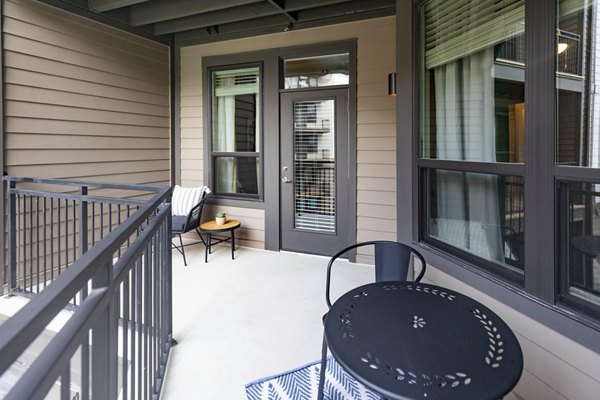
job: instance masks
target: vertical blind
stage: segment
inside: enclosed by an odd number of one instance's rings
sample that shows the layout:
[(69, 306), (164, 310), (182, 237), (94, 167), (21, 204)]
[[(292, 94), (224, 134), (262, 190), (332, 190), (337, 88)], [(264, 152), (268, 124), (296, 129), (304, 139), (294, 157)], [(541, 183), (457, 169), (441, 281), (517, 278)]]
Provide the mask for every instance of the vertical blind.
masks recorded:
[(424, 46), (425, 68), (431, 69), (461, 58), (505, 41), (524, 32), (525, 5), (523, 0), (481, 0), (477, 1), (469, 0), (431, 0), (423, 5), (422, 13), (424, 32)]

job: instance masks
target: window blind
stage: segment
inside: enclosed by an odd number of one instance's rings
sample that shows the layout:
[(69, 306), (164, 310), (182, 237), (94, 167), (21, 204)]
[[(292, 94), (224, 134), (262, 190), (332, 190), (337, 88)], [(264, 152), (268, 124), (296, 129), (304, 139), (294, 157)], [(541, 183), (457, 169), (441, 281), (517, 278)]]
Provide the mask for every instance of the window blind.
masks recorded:
[(336, 226), (335, 195), (335, 126), (334, 122), (335, 114), (335, 105), (334, 100), (313, 100), (294, 102), (294, 154), (295, 228), (314, 231), (327, 232), (335, 232)]
[(524, 0), (457, 0), (453, 1), (441, 0), (431, 0), (424, 4), (422, 11), (423, 24), (424, 28), (425, 68), (431, 69), (485, 49), (524, 32), (524, 21), (525, 9)]
[(259, 93), (259, 68), (246, 68), (227, 71), (219, 71), (213, 72), (213, 84), (215, 96), (219, 97), (224, 96), (233, 96), (243, 94)]
[(558, 12), (559, 18), (566, 17), (579, 12), (585, 8), (595, 3), (595, 0), (562, 0), (558, 2)]

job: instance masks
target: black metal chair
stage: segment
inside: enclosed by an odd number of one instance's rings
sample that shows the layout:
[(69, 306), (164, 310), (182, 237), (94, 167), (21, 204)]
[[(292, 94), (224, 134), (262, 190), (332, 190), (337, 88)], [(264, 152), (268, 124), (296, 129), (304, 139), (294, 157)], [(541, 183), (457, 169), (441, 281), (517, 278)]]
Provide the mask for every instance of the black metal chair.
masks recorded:
[(207, 187), (187, 188), (176, 186), (173, 192), (172, 201), (172, 234), (179, 237), (179, 246), (173, 243), (173, 247), (182, 254), (185, 267), (187, 263), (185, 252), (185, 246), (182, 239), (182, 234), (195, 230), (198, 234), (202, 242), (207, 245), (199, 230), (201, 219), (202, 210), (205, 202), (211, 192)]
[[(390, 281), (406, 281), (408, 277), (412, 256), (416, 257), (421, 262), (421, 269), (417, 277), (412, 280), (415, 282), (419, 282), (425, 274), (426, 268), (426, 263), (424, 257), (412, 247), (398, 242), (377, 240), (359, 243), (346, 247), (334, 255), (330, 260), (327, 267), (326, 284), (326, 301), (329, 308), (333, 305), (330, 298), (331, 270), (335, 261), (346, 253), (352, 250), (363, 247), (374, 246), (375, 270), (375, 282)], [(322, 400), (325, 383), (325, 375), (327, 351), (328, 350), (325, 335), (323, 341), (318, 400)], [(323, 317), (323, 322), (327, 317), (327, 313)]]

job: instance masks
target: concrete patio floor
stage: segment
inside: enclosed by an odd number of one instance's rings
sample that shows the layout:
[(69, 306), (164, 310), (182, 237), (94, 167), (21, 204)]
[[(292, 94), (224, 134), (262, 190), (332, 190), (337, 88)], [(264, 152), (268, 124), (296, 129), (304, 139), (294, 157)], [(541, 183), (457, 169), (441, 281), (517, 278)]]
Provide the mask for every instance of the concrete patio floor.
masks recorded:
[[(161, 399), (170, 400), (193, 399), (228, 400), (245, 399), (245, 384), (260, 378), (280, 373), (319, 359), (322, 340), (322, 316), (326, 310), (324, 292), (327, 257), (283, 252), (273, 252), (244, 248), (238, 249), (235, 260), (231, 260), (230, 244), (216, 245), (208, 263), (204, 264), (204, 246), (200, 244), (186, 247), (188, 266), (184, 267), (182, 258), (175, 250), (173, 256), (173, 333), (179, 344), (172, 348)], [(341, 261), (335, 267), (332, 292), (334, 296), (341, 295), (351, 288), (374, 279), (373, 267)]]

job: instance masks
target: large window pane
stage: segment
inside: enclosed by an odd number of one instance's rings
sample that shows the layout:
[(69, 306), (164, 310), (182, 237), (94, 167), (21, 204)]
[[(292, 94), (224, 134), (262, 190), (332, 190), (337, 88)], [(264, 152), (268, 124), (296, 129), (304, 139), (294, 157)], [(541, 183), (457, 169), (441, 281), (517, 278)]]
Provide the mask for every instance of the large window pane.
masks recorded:
[(600, 184), (576, 182), (559, 182), (559, 199), (560, 221), (557, 229), (559, 236), (559, 255), (561, 270), (561, 293), (569, 297), (589, 302), (600, 308)]
[(524, 228), (523, 181), (521, 177), (428, 169), (425, 176), (426, 190), (426, 215), (425, 226), (426, 236), (453, 247), (496, 264), (512, 274), (522, 275), (524, 266)]
[(212, 125), (211, 148), (213, 183), (216, 194), (256, 197), (259, 193), (260, 157), (260, 74), (259, 67), (251, 67), (228, 70), (212, 71)]
[(524, 163), (524, 122), (525, 114), (524, 91), (524, 1), (466, 0), (453, 2), (437, 0), (429, 0), (421, 9), (423, 32), (423, 56), (421, 157), (448, 160)]
[(235, 194), (258, 195), (258, 182), (259, 164), (257, 158), (249, 157), (223, 157), (217, 156), (215, 159), (214, 170), (215, 194)]
[(294, 89), (342, 85), (349, 85), (349, 53), (289, 59), (284, 60), (284, 89)]
[(598, 0), (559, 0), (557, 4), (558, 16), (558, 42), (556, 56), (558, 112), (558, 118), (556, 162), (562, 165), (600, 168), (600, 92), (597, 85), (600, 80), (600, 41)]

